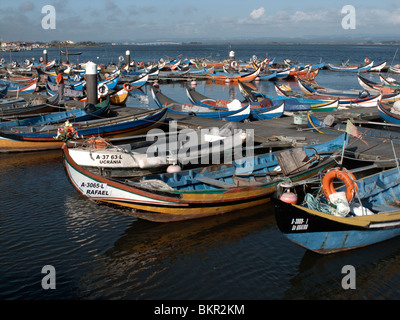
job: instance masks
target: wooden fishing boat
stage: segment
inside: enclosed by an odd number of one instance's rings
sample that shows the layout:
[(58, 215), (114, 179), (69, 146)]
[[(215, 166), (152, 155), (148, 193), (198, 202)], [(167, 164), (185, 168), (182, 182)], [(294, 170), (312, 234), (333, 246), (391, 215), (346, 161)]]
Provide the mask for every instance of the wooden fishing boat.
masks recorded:
[(339, 99), (335, 100), (337, 101), (318, 103), (315, 104), (311, 103), (310, 106), (310, 110), (314, 112), (332, 112), (337, 110), (339, 106)]
[(3, 80), (0, 80), (0, 82), (2, 85), (6, 85), (8, 88), (8, 92), (18, 93), (16, 92), (24, 93), (32, 93), (36, 91), (37, 87), (37, 80), (35, 80), (29, 83), (23, 83), (11, 82)]
[(26, 102), (25, 98), (21, 97), (18, 97), (14, 96), (16, 97), (4, 98), (0, 99), (0, 107), (3, 106), (10, 105), (15, 104), (13, 105), (20, 104), (25, 104)]
[(56, 59), (52, 60), (46, 63), (42, 62), (38, 64), (33, 66), (32, 68), (35, 69), (41, 69), (45, 70), (50, 69), (55, 66), (56, 60), (54, 60)]
[[(73, 99), (78, 100), (83, 98), (86, 96), (84, 92), (83, 91), (75, 90), (65, 87), (64, 86), (63, 95), (63, 99)], [(58, 86), (49, 82), (46, 82), (46, 91), (48, 95), (53, 96), (57, 94), (58, 94)]]
[(49, 98), (39, 96), (35, 99), (28, 102), (21, 98), (14, 97), (6, 99), (2, 99), (0, 103), (0, 127), (6, 125), (3, 121), (9, 121), (5, 123), (7, 123), (17, 116), (30, 115), (42, 113), (51, 113), (56, 111), (59, 109), (58, 102), (58, 94), (54, 96)]
[(275, 90), (279, 96), (284, 97), (293, 98), (297, 99), (301, 103), (307, 104), (310, 106), (310, 110), (314, 112), (331, 112), (337, 110), (339, 106), (339, 98), (333, 99), (335, 98), (325, 100), (325, 99), (319, 100), (321, 99), (312, 99), (308, 98), (303, 95), (300, 95), (293, 92), (291, 88), (286, 85), (279, 85), (275, 83)]
[(285, 111), (285, 102), (284, 100), (279, 103), (279, 101), (276, 105), (269, 107), (253, 107), (252, 106), (250, 115), (253, 120), (266, 120), (278, 118), (282, 116), (284, 116), (283, 115)]
[[(360, 86), (366, 90), (376, 93), (382, 93), (383, 95), (382, 100), (386, 102), (391, 102), (395, 101), (400, 100), (400, 94), (395, 91), (400, 91), (400, 85), (393, 84), (389, 84), (387, 81), (382, 84), (383, 83), (377, 83), (358, 75), (357, 78), (360, 85)], [(383, 78), (381, 77), (381, 79), (385, 79)]]
[[(76, 141), (80, 142), (91, 137), (116, 138), (129, 137), (133, 135), (145, 133), (149, 130), (160, 126), (165, 120), (167, 113), (167, 108), (163, 108), (149, 111), (135, 115), (78, 122), (73, 123), (74, 132), (76, 133)], [(61, 131), (59, 125), (47, 125), (45, 126), (27, 126), (7, 128), (3, 128), (0, 132), (0, 152), (19, 152), (48, 150), (61, 148), (63, 142), (60, 135)]]
[(28, 85), (29, 84), (38, 79), (36, 75), (30, 76), (23, 76), (15, 75), (12, 73), (7, 73), (7, 75), (2, 79), (2, 83), (5, 85), (9, 84), (10, 83), (15, 83)]
[[(371, 126), (375, 125), (375, 127), (357, 126), (358, 133), (363, 140), (371, 140), (380, 141), (383, 143), (389, 143), (392, 141), (395, 143), (400, 143), (400, 131), (396, 130), (390, 130), (387, 128), (383, 129), (377, 129), (378, 123), (372, 122)], [(307, 118), (308, 126), (315, 132), (326, 134), (335, 135), (340, 135), (346, 132), (347, 127), (347, 123), (334, 122), (330, 125), (308, 113)], [(383, 127), (385, 123), (381, 123), (381, 127)]]
[(329, 63), (326, 64), (327, 68), (332, 71), (345, 72), (364, 72), (369, 71), (372, 67), (374, 63), (373, 61), (365, 65), (359, 66), (352, 66), (340, 65), (336, 65)]
[[(106, 113), (109, 109), (110, 98), (108, 98), (101, 102), (96, 105), (87, 105), (86, 107), (78, 109), (56, 112), (53, 111), (55, 110), (54, 106), (45, 104), (46, 108), (52, 108), (51, 113), (29, 117), (22, 119), (11, 120), (4, 122), (0, 122), (0, 129), (15, 127), (41, 125), (61, 123), (67, 120), (74, 122), (89, 120), (95, 118), (100, 117)], [(57, 102), (57, 97), (52, 97), (53, 101)]]
[[(374, 244), (398, 236), (400, 232), (400, 209), (398, 200), (400, 192), (400, 175), (397, 168), (384, 171), (359, 179), (355, 179), (354, 175), (346, 170), (341, 170), (337, 168), (326, 173), (320, 185), (323, 193), (319, 192), (315, 196), (309, 193), (305, 195), (304, 200), (298, 204), (288, 203), (289, 197), (280, 198), (284, 193), (280, 192), (273, 199), (275, 214), (278, 227), (285, 237), (296, 244), (308, 250), (321, 254), (330, 254), (358, 248)], [(331, 187), (333, 177), (341, 179), (346, 185), (336, 189)]]
[[(111, 76), (104, 80), (98, 81), (97, 85), (99, 87), (103, 85), (104, 85), (110, 90), (114, 89), (117, 86), (119, 78), (119, 74), (113, 74), (115, 75)], [(65, 88), (68, 88), (73, 90), (82, 91), (85, 89), (86, 84), (86, 80), (84, 78), (83, 80), (77, 81), (69, 81), (65, 84)], [(47, 84), (48, 83), (50, 88), (54, 90), (54, 87), (57, 86), (55, 79), (52, 77), (48, 76)]]
[(254, 80), (259, 74), (261, 70), (260, 66), (258, 69), (252, 72), (244, 74), (233, 75), (224, 72), (216, 73), (205, 72), (206, 76), (210, 79), (214, 81), (233, 82), (239, 82), (237, 81), (245, 82), (249, 82)]
[(317, 75), (318, 75), (319, 71), (319, 69), (312, 70), (310, 66), (309, 67), (301, 68), (294, 68), (296, 67), (291, 68), (290, 72), (289, 73), (289, 78), (299, 78), (307, 80), (314, 80)]
[(211, 118), (230, 121), (235, 121), (237, 122), (245, 120), (249, 117), (251, 108), (250, 107), (250, 103), (244, 106), (243, 107), (239, 100), (233, 101), (227, 106), (227, 111), (226, 109), (214, 108), (214, 109), (208, 106), (202, 106), (191, 104), (181, 104), (169, 98), (161, 93), (161, 90), (153, 88), (152, 86), (151, 90), (153, 98), (156, 103), (159, 107), (163, 107), (167, 106), (171, 112), (178, 114), (190, 116), (195, 116), (207, 118)]
[[(150, 75), (147, 73), (143, 75), (132, 81), (128, 82), (130, 84), (128, 85), (131, 89), (136, 89), (140, 88), (145, 85), (148, 82)], [(129, 88), (128, 89), (129, 91)]]
[(268, 73), (264, 72), (259, 74), (256, 78), (255, 80), (265, 81), (270, 80), (275, 80), (273, 79), (277, 78), (277, 73), (275, 70), (274, 72), (270, 72)]
[(382, 98), (383, 96), (382, 94), (378, 94), (371, 96), (367, 93), (365, 98), (360, 94), (362, 97), (353, 96), (333, 95), (333, 92), (328, 93), (324, 93), (320, 91), (316, 90), (309, 86), (305, 82), (298, 80), (299, 87), (303, 92), (307, 94), (310, 99), (314, 98), (319, 99), (327, 99), (334, 100), (339, 99), (339, 107), (352, 107), (356, 106), (361, 107), (376, 107), (378, 103)]
[[(284, 151), (280, 153), (272, 153), (251, 157), (238, 159), (229, 164), (218, 164), (203, 168), (199, 168), (172, 173), (145, 175), (140, 181), (124, 178), (123, 180), (109, 179), (92, 173), (77, 165), (70, 156), (68, 146), (63, 146), (64, 163), (69, 180), (79, 193), (92, 200), (132, 215), (138, 218), (158, 222), (166, 222), (200, 218), (244, 209), (267, 203), (271, 194), (275, 191), (279, 182), (288, 177), (293, 181), (298, 181), (313, 176), (333, 165), (333, 157), (315, 157), (315, 153), (306, 147)], [(340, 139), (311, 147), (318, 153), (328, 151), (342, 147), (345, 141), (343, 135)], [(281, 169), (281, 175), (275, 170), (279, 164)], [(290, 158), (294, 161), (284, 162)], [(293, 164), (300, 159), (299, 163)]]
[(116, 92), (111, 92), (109, 95), (110, 99), (110, 103), (113, 105), (124, 105), (126, 102), (129, 96), (129, 91), (132, 91), (130, 90), (128, 91), (124, 88), (120, 89), (115, 91)]
[(398, 65), (394, 66), (389, 66), (389, 71), (396, 74), (400, 74), (400, 66)]
[[(272, 101), (274, 105), (281, 105), (282, 101), (284, 102), (284, 114), (290, 115), (296, 112), (301, 111), (310, 111), (310, 105), (299, 101), (297, 98), (291, 97), (270, 96), (262, 93), (249, 87), (247, 84), (239, 82), (239, 90), (244, 97), (248, 101), (261, 103), (259, 102), (265, 99), (268, 99)], [(320, 101), (315, 101), (318, 103)]]
[(339, 98), (363, 98), (369, 96), (369, 92), (365, 90), (359, 91), (361, 90), (356, 89), (342, 90), (323, 87), (318, 84), (314, 82), (307, 81), (301, 78), (298, 82), (300, 88), (305, 94), (310, 95), (322, 95), (331, 96)]
[(396, 124), (400, 124), (400, 113), (392, 108), (390, 105), (384, 104), (380, 102), (378, 102), (378, 111), (381, 118), (390, 123)]
[(376, 65), (373, 65), (369, 71), (370, 72), (381, 72), (384, 67), (386, 66), (387, 62), (388, 61), (385, 61), (381, 63)]
[[(304, 93), (311, 96), (320, 96), (330, 98), (335, 97), (342, 101), (342, 105), (350, 99), (361, 99), (371, 97), (371, 96), (369, 91), (374, 92), (374, 98), (382, 94), (381, 101), (386, 102), (392, 102), (400, 100), (400, 92), (396, 92), (386, 87), (380, 86), (380, 89), (373, 85), (373, 82), (366, 79), (358, 75), (359, 82), (365, 90), (361, 91), (354, 90), (341, 90), (326, 88), (320, 86), (303, 80), (299, 81), (300, 82), (299, 86)], [(368, 105), (369, 103), (364, 101), (361, 106), (374, 106), (374, 103)]]
[[(250, 115), (251, 120), (265, 120), (270, 119), (277, 118), (282, 116), (284, 111), (284, 101), (275, 101), (275, 103), (270, 100), (270, 106), (263, 106), (263, 102), (250, 102), (251, 106)], [(193, 104), (201, 106), (216, 108), (223, 110), (228, 110), (227, 106), (230, 102), (225, 100), (219, 99), (214, 99), (207, 97), (203, 95), (198, 92), (193, 88), (186, 87), (186, 92), (189, 99)], [(243, 107), (249, 103), (245, 103), (241, 102)]]
[(399, 89), (400, 89), (400, 83), (396, 79), (389, 77), (385, 77), (381, 74), (379, 74), (380, 80), (383, 85), (393, 86)]
[(231, 156), (235, 150), (241, 150), (243, 144), (247, 139), (247, 135), (241, 130), (234, 129), (233, 123), (229, 123), (220, 128), (204, 128), (200, 130), (182, 130), (178, 131), (173, 127), (166, 133), (159, 130), (155, 130), (151, 131), (146, 134), (146, 141), (137, 141), (126, 144), (120, 144), (116, 145), (110, 142), (109, 139), (97, 138), (91, 138), (78, 145), (69, 148), (69, 153), (72, 158), (78, 165), (90, 170), (94, 170), (100, 174), (108, 177), (115, 176), (125, 176), (131, 174), (139, 169), (154, 170), (158, 171), (167, 168), (170, 164), (174, 170), (183, 165), (198, 165), (200, 162), (206, 164), (211, 163), (213, 159), (224, 159), (225, 156)]
[(315, 63), (305, 63), (293, 62), (289, 59), (283, 59), (283, 63), (289, 67), (303, 68), (320, 69), (324, 68), (325, 66), (325, 62)]
[(204, 59), (200, 60), (194, 59), (196, 60), (193, 60), (194, 63), (198, 69), (208, 68), (212, 68), (213, 67), (216, 69), (222, 69), (223, 65), (223, 62), (219, 61), (212, 61)]

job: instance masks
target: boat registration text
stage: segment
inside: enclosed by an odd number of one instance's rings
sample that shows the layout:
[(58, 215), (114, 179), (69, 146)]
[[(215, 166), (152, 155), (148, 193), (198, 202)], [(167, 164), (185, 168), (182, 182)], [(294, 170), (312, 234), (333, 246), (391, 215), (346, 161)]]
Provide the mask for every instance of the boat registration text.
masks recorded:
[(306, 221), (302, 218), (293, 218), (291, 222), (292, 227), (292, 231), (308, 230), (308, 218)]
[(85, 182), (84, 181), (79, 183), (79, 185), (84, 194), (90, 196), (109, 196), (111, 195), (111, 191), (108, 187), (106, 183), (102, 183), (89, 181)]

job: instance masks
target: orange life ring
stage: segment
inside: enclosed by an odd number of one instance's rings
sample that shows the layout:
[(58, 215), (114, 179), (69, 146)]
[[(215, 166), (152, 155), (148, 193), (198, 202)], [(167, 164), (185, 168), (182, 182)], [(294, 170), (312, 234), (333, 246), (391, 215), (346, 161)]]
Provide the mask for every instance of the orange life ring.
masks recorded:
[(99, 137), (91, 137), (89, 140), (90, 145), (97, 149), (102, 149), (106, 148), (108, 144), (107, 140), (104, 139)]
[(369, 63), (371, 61), (367, 58), (366, 57), (364, 61), (366, 62), (364, 63)]
[(123, 86), (124, 90), (128, 91), (128, 92), (132, 90), (133, 90), (133, 86), (129, 83), (124, 83)]
[(142, 62), (144, 61), (140, 62), (139, 66), (141, 67), (139, 68), (144, 68), (145, 66), (144, 62)]
[(336, 169), (329, 170), (325, 175), (322, 181), (322, 190), (325, 196), (329, 199), (330, 194), (336, 193), (335, 187), (334, 189), (333, 184), (334, 179), (339, 179), (345, 184), (346, 188), (346, 198), (349, 203), (354, 197), (357, 190), (358, 192), (358, 187), (355, 176), (351, 172), (344, 168), (342, 170)]

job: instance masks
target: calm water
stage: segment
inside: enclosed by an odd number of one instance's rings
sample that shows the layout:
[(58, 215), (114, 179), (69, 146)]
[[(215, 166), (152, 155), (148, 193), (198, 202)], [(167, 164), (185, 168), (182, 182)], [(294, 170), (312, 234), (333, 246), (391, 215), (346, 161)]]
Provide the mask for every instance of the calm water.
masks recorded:
[[(400, 238), (362, 249), (325, 257), (308, 252), (283, 238), (275, 223), (273, 212), (269, 205), (241, 212), (191, 221), (163, 224), (142, 221), (94, 204), (77, 194), (67, 179), (62, 164), (60, 151), (7, 155), (0, 155), (0, 243), (0, 298), (13, 300), (52, 299), (149, 299), (154, 300), (229, 299), (252, 300), (279, 299), (400, 299)], [(284, 58), (310, 63), (322, 61), (336, 63), (349, 59), (354, 63), (361, 63), (366, 56), (378, 63), (385, 60), (390, 64), (397, 48), (389, 46), (252, 46), (204, 45), (200, 46), (115, 46), (75, 49), (83, 52), (79, 60), (97, 59), (100, 63), (115, 61), (130, 48), (132, 59), (145, 61), (170, 56), (196, 57), (211, 56), (216, 59), (223, 59), (228, 56), (229, 50), (234, 50), (238, 59), (248, 59), (254, 54), (262, 58), (266, 53), (280, 61)], [(320, 84), (336, 88), (360, 88), (354, 74), (341, 74), (322, 71), (317, 79)], [(197, 89), (207, 95), (216, 98), (242, 98), (237, 88), (231, 85), (209, 85), (199, 81)], [(356, 269), (356, 290), (344, 290), (340, 284), (344, 276), (341, 272), (344, 265), (353, 265)], [(40, 284), (44, 275), (41, 271), (44, 265), (52, 265), (56, 271), (56, 289), (44, 290)], [(162, 85), (163, 92), (176, 100), (187, 102), (182, 83)], [(144, 87), (144, 95), (130, 97), (128, 104), (135, 107), (154, 108), (148, 88)], [(41, 49), (22, 53), (12, 53), (12, 58), (17, 60), (41, 56)], [(272, 84), (267, 81), (256, 84), (261, 91), (273, 93)], [(58, 58), (58, 51), (49, 49), (49, 59)], [(368, 75), (373, 80), (377, 75)], [(399, 55), (394, 63), (399, 63)]]

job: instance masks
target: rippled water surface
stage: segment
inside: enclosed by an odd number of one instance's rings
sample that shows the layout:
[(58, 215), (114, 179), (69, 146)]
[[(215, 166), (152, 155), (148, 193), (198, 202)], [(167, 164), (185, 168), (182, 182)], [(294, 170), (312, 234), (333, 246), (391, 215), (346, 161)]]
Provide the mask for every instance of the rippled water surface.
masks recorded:
[[(90, 202), (78, 194), (67, 180), (61, 160), (61, 150), (46, 152), (0, 155), (0, 295), (2, 299), (234, 299), (246, 300), (279, 299), (400, 299), (400, 239), (396, 238), (367, 248), (330, 256), (316, 255), (296, 246), (284, 238), (279, 231), (270, 205), (224, 215), (191, 221), (163, 224), (142, 221)], [(375, 54), (377, 61), (391, 60), (395, 51), (394, 47), (345, 47), (333, 53), (332, 46), (309, 48), (282, 47), (264, 48), (255, 45), (256, 54), (262, 56), (268, 50), (270, 56), (295, 58), (307, 62), (319, 62), (321, 58), (329, 62), (337, 63), (349, 56), (356, 61)], [(188, 56), (202, 57), (213, 53), (215, 58), (229, 53), (227, 46), (175, 48), (162, 47), (133, 50), (141, 59), (152, 60), (152, 54), (158, 58), (164, 55), (173, 56), (183, 52)], [(349, 86), (359, 88), (354, 75), (346, 75), (322, 71), (318, 77), (321, 84), (344, 89)], [(231, 98), (240, 96), (237, 87), (226, 85), (221, 86), (198, 83), (198, 90), (212, 97)], [(356, 290), (343, 290), (341, 283), (343, 278), (342, 269), (346, 265), (355, 266), (357, 273)], [(56, 289), (43, 290), (41, 283), (44, 275), (41, 268), (46, 265), (53, 265), (56, 271)], [(181, 84), (168, 84), (163, 87), (164, 92), (183, 102), (187, 101)], [(130, 97), (129, 105), (152, 108), (153, 104), (146, 88), (142, 97)], [(112, 56), (116, 59), (125, 52), (126, 47), (110, 48), (107, 49), (108, 59)], [(98, 51), (105, 48), (84, 48), (84, 58), (95, 56), (105, 59)], [(231, 48), (246, 59), (254, 53), (248, 48)], [(263, 90), (273, 92), (272, 83), (256, 84)], [(41, 54), (33, 50), (32, 54)]]

